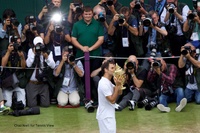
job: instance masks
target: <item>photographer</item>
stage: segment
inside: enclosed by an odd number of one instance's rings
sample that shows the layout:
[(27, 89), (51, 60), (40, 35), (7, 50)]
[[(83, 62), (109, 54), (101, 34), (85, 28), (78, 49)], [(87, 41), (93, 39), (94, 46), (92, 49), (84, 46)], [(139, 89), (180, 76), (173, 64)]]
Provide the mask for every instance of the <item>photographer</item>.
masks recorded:
[(96, 5), (93, 9), (94, 15), (94, 19), (98, 21), (103, 25), (104, 29), (104, 41), (102, 45), (101, 46), (102, 55), (104, 55), (111, 52), (113, 53), (114, 51), (114, 46), (115, 48), (114, 42), (112, 36), (108, 35), (108, 23), (106, 21), (106, 13), (105, 8), (99, 5)]
[(199, 74), (200, 62), (199, 53), (196, 53), (196, 48), (190, 43), (188, 43), (181, 47), (181, 53), (180, 57), (178, 61), (178, 64), (179, 68), (185, 68), (185, 80), (186, 82), (185, 95), (188, 102), (192, 102), (194, 98), (196, 104), (200, 104), (200, 93), (199, 89), (200, 87), (199, 78), (200, 78)]
[(168, 103), (171, 102), (176, 101), (176, 103), (177, 107), (176, 107), (175, 111), (179, 112), (185, 107), (187, 103), (187, 99), (185, 97), (184, 99), (183, 83), (179, 74), (177, 67), (173, 64), (166, 64), (166, 62), (161, 58), (156, 58), (156, 59), (151, 61), (151, 67), (149, 71), (148, 72), (147, 80), (151, 83), (154, 83), (158, 91), (159, 99), (159, 103), (157, 106), (158, 109), (162, 112), (170, 112), (170, 107), (168, 107)]
[(68, 15), (67, 20), (69, 24), (70, 28), (70, 32), (71, 31), (74, 23), (82, 19), (82, 15), (83, 7), (84, 6), (82, 2), (82, 0), (71, 0), (74, 2), (70, 3)]
[(69, 30), (64, 27), (65, 25), (65, 21), (63, 21), (63, 14), (62, 16), (61, 12), (56, 12), (52, 17), (48, 26), (47, 25), (47, 29), (44, 40), (45, 45), (53, 52), (53, 58), (56, 63), (57, 60), (61, 60), (62, 56), (61, 54), (62, 48), (66, 46), (67, 45), (71, 42), (71, 38), (70, 35)]
[(60, 80), (58, 82), (56, 86), (60, 90), (57, 97), (58, 105), (62, 107), (67, 105), (68, 103), (72, 106), (79, 106), (80, 102), (80, 95), (79, 97), (80, 89), (82, 89), (83, 88), (78, 88), (80, 83), (76, 82), (79, 80), (76, 78), (83, 77), (84, 75), (84, 70), (81, 61), (75, 61), (75, 58), (73, 54), (73, 49), (70, 48), (70, 46), (67, 46), (63, 48), (62, 55), (62, 60), (56, 62), (56, 66), (54, 70), (54, 74), (57, 78), (59, 76)]
[(188, 11), (188, 14), (187, 19), (184, 24), (183, 26), (183, 30), (188, 36), (187, 35), (187, 39), (191, 44), (192, 42), (192, 45), (196, 47), (200, 47), (199, 41), (200, 39), (200, 33), (199, 35), (200, 29), (200, 17), (199, 19), (200, 15), (200, 2), (197, 3), (198, 2), (196, 1), (196, 4), (192, 5), (195, 6), (192, 8), (194, 8), (193, 12), (192, 10)]
[(134, 1), (130, 2), (131, 13), (135, 16), (136, 16), (136, 17), (141, 15), (142, 14), (149, 14), (147, 13), (153, 10), (153, 7), (150, 5), (144, 3), (144, 0), (132, 0)]
[(34, 69), (29, 69), (28, 76), (29, 82), (26, 87), (27, 97), (27, 102), (29, 107), (33, 107), (37, 106), (37, 102), (38, 100), (37, 96), (39, 95), (40, 101), (40, 106), (47, 107), (48, 107), (50, 103), (49, 96), (49, 91), (48, 78), (54, 74), (49, 72), (51, 72), (50, 70), (54, 69), (55, 65), (55, 63), (53, 59), (53, 55), (52, 52), (46, 49), (42, 38), (40, 37), (35, 37), (33, 41), (33, 45), (34, 43), (35, 47), (29, 49), (28, 54), (27, 60), (26, 61), (27, 67), (32, 68)]
[(119, 13), (120, 9), (123, 7), (121, 3), (118, 2), (118, 0), (99, 0), (101, 1), (97, 4), (105, 8), (106, 14), (106, 21), (109, 25), (110, 23), (111, 22), (114, 15)]
[[(2, 67), (5, 67), (1, 75), (2, 83), (2, 88), (4, 97), (6, 101), (5, 104), (6, 106), (11, 107), (13, 100), (13, 94), (16, 93), (17, 101), (22, 101), (24, 105), (25, 106), (26, 106), (26, 102), (25, 91), (24, 89), (26, 85), (26, 79), (24, 79), (25, 75), (26, 61), (26, 55), (22, 50), (21, 46), (21, 41), (19, 37), (17, 35), (15, 40), (13, 36), (11, 39), (11, 43), (8, 46), (7, 50), (3, 51), (2, 54), (2, 61), (1, 63)], [(17, 67), (15, 68), (5, 68), (7, 67)]]
[[(130, 14), (130, 11), (128, 7), (122, 7), (120, 10), (119, 14), (115, 14), (112, 20), (109, 25), (108, 30), (108, 34), (112, 36), (114, 36), (115, 40), (113, 41), (116, 42), (115, 51), (116, 56), (121, 57), (127, 57), (136, 53), (135, 48), (135, 46), (137, 46), (136, 42), (137, 41), (132, 39), (135, 38), (137, 38), (138, 34), (138, 30), (137, 27), (138, 27), (136, 18)], [(124, 65), (124, 61), (123, 60), (119, 60), (118, 63), (121, 67)], [(135, 37), (132, 38), (132, 36), (133, 36)]]
[(37, 36), (39, 36), (43, 38), (44, 40), (44, 31), (41, 26), (37, 23), (36, 18), (32, 15), (28, 16), (26, 16), (25, 19), (25, 23), (24, 27), (22, 31), (22, 38), (21, 36), (23, 51), (26, 51), (24, 52), (28, 53), (28, 50), (33, 47), (34, 47), (33, 43), (33, 39)]
[(46, 15), (54, 8), (60, 8), (61, 6), (61, 4), (62, 0), (51, 0), (51, 1), (50, 5), (49, 3), (45, 3), (48, 4), (44, 6), (41, 11), (38, 15), (38, 20), (41, 21), (44, 19), (45, 15)]
[[(187, 14), (189, 10), (189, 8), (186, 4), (178, 2), (178, 0), (167, 0), (167, 4), (163, 11), (163, 15), (165, 16), (164, 21), (165, 25), (166, 23), (166, 28), (168, 32), (168, 38), (172, 55), (177, 56), (181, 55), (180, 54), (180, 50), (179, 49), (186, 43), (186, 39), (183, 33), (182, 26), (184, 22), (185, 22), (187, 18)], [(177, 64), (177, 62), (176, 60), (174, 64)]]
[(20, 24), (18, 20), (17, 20), (15, 12), (11, 9), (5, 9), (2, 16), (3, 18), (3, 23), (0, 23), (0, 51), (1, 53), (4, 50), (6, 50), (10, 42), (10, 40), (9, 40), (11, 36), (16, 35), (20, 37), (21, 37), (21, 33), (22, 27), (21, 22)]
[(129, 110), (133, 111), (137, 103), (140, 99), (140, 98), (143, 99), (145, 98), (145, 95), (149, 95), (149, 93), (150, 93), (148, 89), (144, 89), (146, 88), (146, 84), (145, 79), (147, 75), (147, 70), (138, 65), (138, 61), (135, 55), (130, 55), (124, 65), (124, 69), (126, 72), (126, 88), (123, 92), (123, 93), (122, 97), (119, 97), (119, 103), (116, 108), (117, 111), (120, 111), (129, 105)]
[[(142, 22), (139, 28), (139, 32), (140, 36), (146, 36), (148, 37), (148, 41), (146, 45), (147, 49), (146, 57), (150, 57), (152, 58), (157, 57), (161, 57), (164, 52), (166, 46), (165, 45), (166, 41), (165, 36), (167, 36), (168, 33), (167, 32), (164, 25), (159, 21), (159, 16), (157, 12), (155, 11), (151, 11), (147, 17), (141, 17), (142, 21)], [(143, 62), (143, 66), (148, 70), (149, 68), (149, 64), (148, 60), (144, 60)]]

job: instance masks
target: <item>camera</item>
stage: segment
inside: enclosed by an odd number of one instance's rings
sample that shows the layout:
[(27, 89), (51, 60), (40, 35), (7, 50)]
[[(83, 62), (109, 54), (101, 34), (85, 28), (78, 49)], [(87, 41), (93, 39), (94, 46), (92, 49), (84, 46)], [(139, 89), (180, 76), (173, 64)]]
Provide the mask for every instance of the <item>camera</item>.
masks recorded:
[(150, 56), (150, 58), (155, 58), (157, 54), (157, 48), (156, 44), (150, 44), (150, 47), (149, 47), (151, 51)]
[(145, 97), (145, 99), (143, 99), (143, 100), (138, 102), (137, 106), (139, 107), (137, 108), (142, 108), (148, 104), (150, 100), (150, 98), (149, 97)]
[(47, 4), (48, 13), (49, 12), (53, 12), (57, 7), (53, 4), (55, 3), (50, 2), (52, 3)]
[(59, 24), (57, 24), (54, 26), (55, 32), (60, 33), (63, 31), (63, 26)]
[(136, 63), (131, 61), (126, 64), (126, 68), (130, 70), (132, 69), (136, 70)]
[(105, 22), (105, 14), (104, 16), (103, 12), (100, 12), (98, 15), (98, 21), (103, 22)]
[(107, 0), (106, 4), (109, 6), (112, 6), (113, 4), (113, 0)]
[(14, 51), (17, 52), (17, 51), (21, 52), (22, 50), (22, 46), (21, 45), (17, 43), (18, 36), (12, 36), (11, 38), (11, 42), (14, 44), (12, 46), (14, 47)]
[(12, 24), (17, 27), (18, 27), (20, 23), (18, 22), (20, 21), (16, 20), (18, 19), (13, 17), (11, 18), (10, 19), (11, 24)]
[(143, 21), (143, 25), (147, 27), (149, 27), (150, 26), (152, 22), (152, 18), (149, 16), (147, 16)]
[(188, 19), (192, 20), (198, 15), (196, 10), (193, 10), (192, 13), (188, 14), (187, 18), (188, 16)]
[(48, 51), (47, 47), (45, 45), (41, 43), (37, 43), (35, 46), (35, 50), (36, 54), (41, 54), (39, 53), (44, 52), (45, 54), (45, 52), (49, 54)]
[(12, 36), (10, 42), (15, 43), (17, 43), (18, 36)]
[(74, 3), (75, 11), (77, 13), (82, 13), (82, 9), (80, 3)]
[(174, 13), (175, 7), (176, 7), (174, 3), (170, 3), (168, 9), (169, 13), (172, 13), (170, 14)]
[(158, 100), (156, 96), (155, 98), (154, 98), (145, 106), (145, 110), (150, 110), (158, 104)]
[(193, 7), (194, 11), (193, 9), (192, 13), (188, 14), (187, 18), (188, 17), (191, 21), (192, 20), (198, 15), (197, 13), (197, 9), (196, 11), (197, 7), (197, 0), (193, 0)]
[(88, 100), (84, 99), (85, 107), (85, 109), (89, 112), (87, 113), (91, 113), (94, 112), (95, 108), (93, 105), (94, 101), (93, 103), (93, 100)]
[(36, 18), (35, 17), (31, 15), (32, 16), (27, 16), (25, 19), (25, 23), (29, 25), (29, 29), (32, 30), (36, 30), (36, 25), (35, 27), (34, 23), (36, 20)]
[(13, 44), (14, 50), (15, 52), (19, 51), (20, 53), (22, 50), (22, 46), (20, 44), (16, 43)]
[(64, 27), (63, 25), (65, 25), (66, 20), (62, 15), (61, 13), (56, 13), (52, 15), (51, 19), (54, 23), (54, 31), (58, 33), (61, 33), (63, 31)]
[(139, 10), (141, 8), (141, 4), (140, 0), (136, 0), (135, 3), (135, 7), (134, 8)]
[(169, 48), (168, 48), (164, 50), (162, 54), (162, 57), (172, 57), (172, 54)]
[(123, 24), (125, 20), (125, 16), (123, 14), (119, 14), (118, 24), (119, 22), (119, 24)]
[(11, 108), (13, 110), (23, 110), (25, 106), (24, 105), (22, 101), (20, 100), (21, 101), (17, 101), (15, 98), (12, 103)]
[(154, 61), (152, 65), (154, 66), (152, 67), (161, 67), (162, 65), (160, 60), (158, 60), (154, 59)]
[(189, 46), (184, 46), (184, 50), (181, 51), (182, 56), (183, 55), (187, 55), (189, 50), (189, 54), (191, 51), (191, 47)]
[(145, 107), (145, 110), (150, 110), (158, 104), (158, 97), (156, 96), (153, 98), (147, 96), (147, 97), (144, 98), (146, 99), (142, 99), (144, 100), (138, 102), (137, 106), (139, 107), (137, 108), (141, 108)]
[(75, 56), (73, 54), (73, 46), (69, 45), (71, 46), (68, 46), (68, 50), (69, 54), (67, 55), (67, 59), (68, 58), (70, 62), (74, 62), (75, 60)]
[(68, 54), (67, 57), (68, 58), (70, 62), (74, 62), (75, 60), (75, 56), (72, 54)]

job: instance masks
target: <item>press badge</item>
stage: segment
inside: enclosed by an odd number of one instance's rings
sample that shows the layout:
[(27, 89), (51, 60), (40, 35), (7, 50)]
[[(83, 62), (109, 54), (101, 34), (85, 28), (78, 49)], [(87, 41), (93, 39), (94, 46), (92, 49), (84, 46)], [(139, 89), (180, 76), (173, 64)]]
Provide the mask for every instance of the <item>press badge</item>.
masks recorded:
[(70, 78), (66, 78), (66, 76), (63, 81), (63, 85), (65, 86), (69, 86)]
[(198, 33), (197, 32), (193, 32), (190, 39), (194, 41), (195, 41), (199, 40)]
[(54, 49), (55, 56), (60, 56), (61, 54), (61, 47), (59, 46), (55, 46)]
[(127, 37), (123, 37), (122, 39), (122, 43), (123, 47), (129, 47), (129, 42)]

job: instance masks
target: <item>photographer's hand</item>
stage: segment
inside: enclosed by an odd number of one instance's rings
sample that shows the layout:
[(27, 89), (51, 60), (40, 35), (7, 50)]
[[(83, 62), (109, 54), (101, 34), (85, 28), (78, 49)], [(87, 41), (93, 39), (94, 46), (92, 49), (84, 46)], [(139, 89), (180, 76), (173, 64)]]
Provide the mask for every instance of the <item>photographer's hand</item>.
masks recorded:
[(161, 68), (158, 66), (154, 66), (153, 68), (155, 72), (159, 75), (161, 74)]
[(110, 5), (112, 6), (107, 6), (112, 13), (113, 15), (117, 14), (117, 10), (116, 12), (114, 5)]
[(42, 52), (42, 56), (43, 55), (45, 59), (48, 59), (48, 53), (46, 52)]
[(13, 43), (11, 43), (8, 45), (7, 52), (9, 52), (9, 54), (14, 50)]
[(26, 67), (26, 62), (23, 51), (17, 51), (18, 54), (20, 58), (21, 62), (21, 67), (24, 68)]
[(112, 20), (115, 22), (116, 20), (117, 22), (119, 18), (119, 14), (115, 14)]
[(139, 12), (146, 15), (147, 14), (149, 13), (141, 6), (143, 5), (139, 5), (142, 7), (139, 9)]
[(132, 10), (135, 6), (135, 0), (131, 1), (133, 2), (130, 2), (130, 8), (132, 8)]

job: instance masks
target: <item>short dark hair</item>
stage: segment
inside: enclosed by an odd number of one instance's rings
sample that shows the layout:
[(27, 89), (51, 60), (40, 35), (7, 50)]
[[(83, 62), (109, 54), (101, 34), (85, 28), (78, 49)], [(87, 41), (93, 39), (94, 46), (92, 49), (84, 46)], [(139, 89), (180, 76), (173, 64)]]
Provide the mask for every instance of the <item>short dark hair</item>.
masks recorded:
[(14, 10), (10, 9), (5, 9), (2, 16), (4, 18), (2, 19), (7, 19), (8, 17), (12, 18), (16, 18), (16, 14), (15, 14)]
[(106, 74), (105, 73), (105, 70), (103, 69), (108, 69), (109, 68), (109, 64), (115, 64), (115, 61), (112, 59), (107, 60), (105, 63), (102, 64), (101, 69), (102, 75)]
[(123, 14), (127, 13), (128, 11), (130, 15), (130, 9), (127, 7), (125, 6), (121, 8), (119, 12)]

